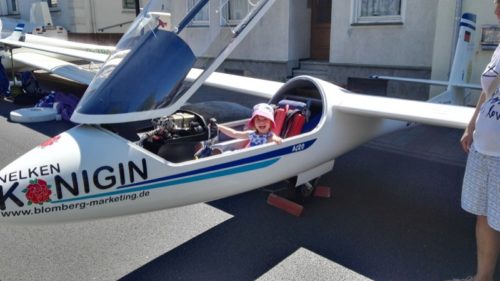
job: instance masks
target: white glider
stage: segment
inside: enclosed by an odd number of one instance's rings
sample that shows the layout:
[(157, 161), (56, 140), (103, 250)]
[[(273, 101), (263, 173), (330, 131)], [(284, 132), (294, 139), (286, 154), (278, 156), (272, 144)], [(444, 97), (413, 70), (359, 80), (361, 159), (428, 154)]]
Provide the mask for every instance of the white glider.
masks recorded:
[[(328, 82), (308, 76), (300, 76), (282, 84), (218, 74), (214, 76), (214, 71), (273, 5), (274, 0), (260, 0), (238, 27), (228, 30), (232, 35), (211, 63), (195, 74), (192, 69), (197, 59), (188, 44), (178, 36), (184, 27), (210, 0), (201, 0), (174, 29), (165, 30), (161, 19), (150, 12), (162, 12), (162, 6), (151, 0), (119, 43), (117, 49), (103, 65), (90, 84), (72, 117), (79, 125), (46, 141), (25, 154), (0, 171), (0, 222), (31, 224), (76, 221), (139, 213), (210, 201), (244, 192), (287, 179), (292, 179), (296, 186), (310, 183), (333, 168), (336, 158), (377, 136), (405, 127), (409, 121), (464, 129), (472, 115), (473, 109), (460, 106), (412, 101), (355, 94)], [(285, 137), (281, 144), (270, 143), (248, 148), (244, 147), (244, 140), (227, 140), (217, 137), (216, 122), (204, 119), (199, 113), (180, 110), (181, 106), (204, 83), (209, 83), (270, 97), (269, 103), (289, 105), (299, 109), (304, 121), (296, 135), (280, 132)], [(196, 147), (199, 142), (224, 152), (195, 159)], [(152, 129), (135, 131), (134, 122), (153, 119)], [(247, 119), (226, 124), (235, 127), (244, 125)]]

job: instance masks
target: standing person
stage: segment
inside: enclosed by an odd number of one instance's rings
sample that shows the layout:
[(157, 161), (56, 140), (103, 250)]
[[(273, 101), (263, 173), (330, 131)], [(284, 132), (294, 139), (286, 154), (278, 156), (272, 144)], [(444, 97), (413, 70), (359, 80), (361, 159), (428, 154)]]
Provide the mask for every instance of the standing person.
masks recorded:
[[(500, 45), (494, 52), (490, 61), (481, 77), (482, 92), (474, 113), (460, 141), (463, 148), (468, 155), (462, 190), (462, 208), (466, 211), (476, 215), (476, 225), (477, 267), (475, 275), (461, 280), (488, 281), (493, 281), (495, 269), (500, 248), (500, 89), (499, 85), (500, 77)], [(494, 0), (495, 14), (500, 22), (500, 0)]]

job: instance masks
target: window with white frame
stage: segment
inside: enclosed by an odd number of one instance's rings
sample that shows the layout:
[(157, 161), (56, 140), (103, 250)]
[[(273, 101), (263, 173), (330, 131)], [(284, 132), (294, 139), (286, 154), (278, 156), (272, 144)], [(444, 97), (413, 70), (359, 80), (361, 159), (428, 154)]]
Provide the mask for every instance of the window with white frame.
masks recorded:
[(248, 0), (221, 0), (222, 12), (221, 25), (236, 25), (246, 16), (249, 11), (249, 5), (250, 5)]
[(483, 25), (482, 27), (481, 40), (480, 42), (482, 50), (495, 50), (498, 45), (500, 42), (500, 25)]
[(386, 24), (403, 23), (404, 8), (406, 0), (353, 0), (353, 7), (352, 24)]
[(48, 5), (49, 9), (57, 9), (58, 7), (58, 0), (46, 0), (46, 1)]
[(134, 9), (135, 9), (135, 0), (122, 0), (122, 8), (125, 9), (129, 9), (127, 10)]
[[(191, 22), (190, 25), (193, 26), (208, 26), (209, 24), (209, 3), (208, 3), (197, 14)], [(187, 0), (187, 11), (189, 11), (194, 8), (194, 6), (201, 0)]]
[(6, 2), (9, 4), (7, 5), (9, 14), (19, 14), (18, 5), (18, 0), (11, 0)]

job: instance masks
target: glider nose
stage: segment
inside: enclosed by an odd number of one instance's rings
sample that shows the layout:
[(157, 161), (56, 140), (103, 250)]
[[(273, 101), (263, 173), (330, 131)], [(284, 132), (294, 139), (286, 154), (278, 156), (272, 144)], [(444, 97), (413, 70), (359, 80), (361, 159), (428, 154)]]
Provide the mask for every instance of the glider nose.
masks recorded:
[[(116, 213), (103, 211), (108, 210), (115, 206), (122, 206), (109, 199), (111, 195), (124, 193), (118, 187), (139, 181), (149, 179), (147, 159), (142, 150), (132, 145), (126, 140), (99, 126), (79, 125), (65, 132), (42, 143), (16, 160), (0, 171), (0, 222), (6, 222), (36, 224), (80, 220), (114, 215)], [(107, 199), (89, 201), (98, 197)], [(131, 203), (127, 200), (123, 204)]]
[(17, 220), (23, 217), (31, 217), (36, 211), (35, 207), (40, 207), (49, 203), (56, 198), (56, 193), (53, 187), (55, 178), (57, 177), (67, 169), (73, 169), (79, 165), (80, 157), (78, 146), (72, 137), (64, 133), (48, 140), (42, 143), (16, 160), (0, 171), (0, 220)]

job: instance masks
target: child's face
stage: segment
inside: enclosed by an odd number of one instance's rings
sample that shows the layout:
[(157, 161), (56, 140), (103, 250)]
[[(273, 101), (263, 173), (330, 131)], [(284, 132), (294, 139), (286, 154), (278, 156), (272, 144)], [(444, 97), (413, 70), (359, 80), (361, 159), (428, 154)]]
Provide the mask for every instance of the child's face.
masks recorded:
[(264, 134), (268, 133), (271, 129), (272, 124), (271, 120), (268, 119), (264, 117), (257, 115), (254, 119), (254, 126), (256, 130), (259, 134)]

